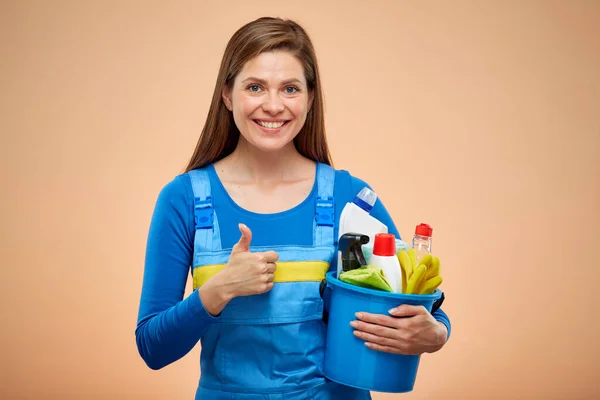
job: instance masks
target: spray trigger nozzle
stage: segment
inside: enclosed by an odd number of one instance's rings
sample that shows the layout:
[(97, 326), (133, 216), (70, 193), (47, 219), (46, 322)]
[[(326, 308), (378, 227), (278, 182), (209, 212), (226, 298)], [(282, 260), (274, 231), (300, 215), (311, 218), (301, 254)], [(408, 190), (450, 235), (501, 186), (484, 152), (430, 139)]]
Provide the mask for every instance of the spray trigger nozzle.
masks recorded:
[[(365, 266), (367, 265), (361, 246), (352, 246), (355, 258), (357, 259), (360, 265), (361, 266)], [(365, 244), (369, 242), (368, 241), (364, 243)]]
[(370, 240), (368, 235), (358, 233), (354, 233), (346, 233), (340, 237), (338, 245), (339, 251), (343, 254), (341, 255), (342, 263), (342, 271), (349, 271), (367, 265), (362, 249), (362, 245), (367, 244)]

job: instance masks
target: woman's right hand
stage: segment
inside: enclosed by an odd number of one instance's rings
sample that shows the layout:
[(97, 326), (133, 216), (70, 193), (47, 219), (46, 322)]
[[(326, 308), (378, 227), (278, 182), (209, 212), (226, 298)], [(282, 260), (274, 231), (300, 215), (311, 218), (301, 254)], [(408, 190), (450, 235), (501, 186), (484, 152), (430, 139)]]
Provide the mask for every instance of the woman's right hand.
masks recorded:
[(273, 286), (274, 275), (278, 258), (278, 254), (274, 251), (260, 252), (250, 252), (249, 248), (252, 237), (250, 229), (245, 224), (239, 224), (239, 228), (241, 232), (241, 236), (238, 242), (234, 245), (228, 262), (225, 268), (219, 272), (220, 277), (223, 281), (223, 289), (232, 297), (251, 295), (264, 293), (270, 290)]
[(238, 242), (233, 246), (229, 260), (225, 267), (206, 282), (199, 290), (199, 295), (206, 310), (213, 315), (218, 315), (229, 301), (235, 297), (259, 294), (272, 290), (278, 255), (275, 251), (259, 252), (250, 252), (250, 245), (252, 234), (249, 228), (243, 224), (239, 224), (241, 236)]

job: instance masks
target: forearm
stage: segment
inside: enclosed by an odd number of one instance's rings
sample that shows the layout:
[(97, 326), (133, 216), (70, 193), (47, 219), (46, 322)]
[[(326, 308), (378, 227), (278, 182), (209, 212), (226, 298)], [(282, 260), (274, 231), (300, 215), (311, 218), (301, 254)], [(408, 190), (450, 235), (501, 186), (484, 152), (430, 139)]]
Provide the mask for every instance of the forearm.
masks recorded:
[(161, 189), (151, 221), (148, 237), (142, 289), (135, 336), (139, 353), (149, 367), (153, 369), (159, 369), (179, 359), (191, 350), (213, 322), (214, 318), (208, 314), (201, 301), (198, 290), (193, 292), (187, 297), (183, 298), (192, 260), (194, 237), (193, 205), (183, 179), (176, 179)]
[(203, 306), (198, 292), (194, 291), (190, 296), (165, 310), (154, 314), (148, 315), (140, 320), (136, 329), (136, 341), (139, 353), (147, 365), (153, 369), (159, 369), (181, 358), (191, 350), (215, 320), (206, 310)]
[(451, 330), (451, 325), (450, 320), (447, 314), (440, 308), (438, 309), (432, 313), (432, 315), (436, 320), (437, 321), (443, 325), (447, 332), (446, 338), (445, 342), (446, 341), (450, 338)]

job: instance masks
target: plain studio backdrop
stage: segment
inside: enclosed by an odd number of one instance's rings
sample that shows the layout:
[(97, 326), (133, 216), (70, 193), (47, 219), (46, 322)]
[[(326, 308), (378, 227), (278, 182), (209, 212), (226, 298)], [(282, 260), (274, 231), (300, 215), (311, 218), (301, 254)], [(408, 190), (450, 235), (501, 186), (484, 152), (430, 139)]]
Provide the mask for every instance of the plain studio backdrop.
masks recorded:
[(322, 72), (328, 137), (335, 165), (369, 182), (387, 206), (405, 240), (409, 241), (417, 224), (427, 222), (434, 228), (433, 252), (441, 258), (446, 310), (453, 324), (452, 338), (441, 352), (423, 355), (414, 392), (400, 395), (374, 393), (374, 399), (591, 399), (600, 396), (598, 249), (600, 217), (600, 1), (295, 1), (43, 1), (5, 0), (0, 3), (1, 260), (0, 399), (193, 399), (199, 373), (199, 344), (181, 360), (157, 372), (146, 367), (137, 352), (134, 336), (149, 223), (159, 189), (182, 171), (193, 150), (207, 112), (223, 50), (229, 37), (243, 24), (263, 15), (293, 18), (305, 26), (314, 41)]

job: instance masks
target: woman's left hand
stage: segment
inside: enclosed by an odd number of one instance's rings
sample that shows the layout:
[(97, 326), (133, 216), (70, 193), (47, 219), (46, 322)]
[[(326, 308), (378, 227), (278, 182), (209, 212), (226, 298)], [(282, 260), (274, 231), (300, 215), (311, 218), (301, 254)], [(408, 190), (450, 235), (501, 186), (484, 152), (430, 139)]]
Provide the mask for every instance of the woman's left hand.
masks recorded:
[(435, 319), (423, 306), (403, 305), (389, 311), (392, 316), (362, 312), (356, 314), (358, 320), (352, 321), (350, 325), (355, 328), (354, 336), (364, 340), (369, 348), (380, 351), (408, 355), (418, 355), (426, 352), (432, 353), (441, 349), (446, 342), (448, 333), (445, 325)]

